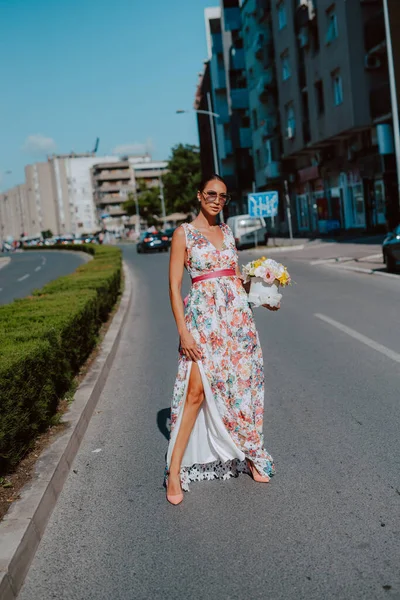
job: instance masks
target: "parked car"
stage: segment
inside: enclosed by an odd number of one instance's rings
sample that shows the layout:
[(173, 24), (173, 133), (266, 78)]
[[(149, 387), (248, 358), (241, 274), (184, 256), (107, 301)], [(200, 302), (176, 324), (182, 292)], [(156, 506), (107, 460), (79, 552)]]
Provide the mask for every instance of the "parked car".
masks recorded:
[(387, 234), (383, 242), (382, 248), (383, 256), (383, 260), (389, 272), (395, 272), (399, 262), (400, 262), (400, 225), (398, 225), (394, 231)]
[(139, 241), (136, 246), (137, 253), (142, 253), (154, 251), (162, 252), (163, 251), (168, 251), (169, 245), (167, 234), (166, 236), (164, 232), (151, 233), (153, 232), (145, 232), (140, 235)]
[(165, 230), (164, 231), (163, 233), (168, 237), (168, 241), (169, 245), (171, 245), (172, 237), (174, 232), (176, 228), (169, 228)]
[(235, 239), (237, 249), (259, 245), (263, 245), (268, 243), (268, 233), (265, 219), (262, 217), (252, 217), (248, 214), (243, 214), (228, 218), (227, 224), (231, 229)]

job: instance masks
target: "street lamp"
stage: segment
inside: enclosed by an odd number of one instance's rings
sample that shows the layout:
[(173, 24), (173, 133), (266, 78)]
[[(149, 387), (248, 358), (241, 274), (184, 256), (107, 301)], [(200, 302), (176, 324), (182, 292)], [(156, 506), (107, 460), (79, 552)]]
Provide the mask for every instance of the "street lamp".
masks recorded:
[(209, 110), (193, 109), (192, 111), (180, 109), (175, 112), (178, 114), (193, 112), (200, 114), (209, 115), (211, 133), (213, 154), (214, 170), (215, 173), (218, 174), (219, 170), (217, 150), (216, 141), (215, 127), (214, 118), (218, 118), (221, 116), (211, 110), (211, 99), (210, 94), (211, 93), (207, 92), (207, 105)]
[[(221, 116), (211, 110), (211, 97), (209, 92), (207, 92), (207, 105), (209, 110), (193, 109), (192, 111), (180, 109), (175, 112), (179, 114), (192, 112), (196, 112), (198, 114), (203, 114), (209, 116), (211, 135), (213, 155), (214, 169), (215, 174), (219, 174), (219, 168), (217, 151), (216, 140), (215, 127), (214, 118), (218, 118)], [(220, 217), (222, 222), (224, 222), (223, 212), (221, 210)]]

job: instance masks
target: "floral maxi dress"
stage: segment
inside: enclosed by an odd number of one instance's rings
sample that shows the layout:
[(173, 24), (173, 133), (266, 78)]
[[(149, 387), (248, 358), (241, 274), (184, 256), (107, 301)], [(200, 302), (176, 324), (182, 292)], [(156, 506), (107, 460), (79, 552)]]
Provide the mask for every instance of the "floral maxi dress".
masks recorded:
[[(202, 360), (197, 362), (203, 383), (205, 397), (191, 434), (181, 465), (181, 481), (183, 490), (188, 490), (190, 481), (219, 478), (226, 479), (241, 472), (249, 472), (245, 459), (250, 459), (261, 474), (274, 475), (273, 459), (263, 447), (264, 375), (262, 352), (251, 309), (239, 277), (220, 277), (205, 280), (192, 284), (185, 306), (185, 323), (201, 350)], [(221, 225), (224, 238), (222, 249), (218, 250), (211, 242), (190, 224), (182, 224), (186, 237), (187, 259), (186, 267), (192, 278), (206, 273), (223, 269), (237, 269), (238, 257), (232, 232), (226, 224)], [(167, 456), (166, 472), (169, 466), (184, 409), (192, 364), (181, 352), (179, 359), (179, 367), (174, 389), (171, 412), (171, 433)]]

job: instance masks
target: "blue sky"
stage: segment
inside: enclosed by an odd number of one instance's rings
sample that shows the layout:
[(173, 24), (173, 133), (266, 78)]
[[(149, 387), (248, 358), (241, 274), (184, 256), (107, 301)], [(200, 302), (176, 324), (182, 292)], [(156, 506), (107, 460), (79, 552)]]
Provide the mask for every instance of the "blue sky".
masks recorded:
[(0, 190), (24, 181), (23, 165), (46, 159), (47, 152), (89, 151), (93, 147), (96, 137), (100, 137), (99, 155), (110, 153), (123, 146), (139, 149), (151, 146), (154, 159), (168, 158), (172, 145), (179, 143), (198, 143), (195, 114), (175, 115), (176, 108), (192, 108), (198, 74), (207, 55), (204, 24), (204, 8), (218, 4), (217, 0), (78, 0), (0, 0), (0, 79), (2, 92), (0, 98)]

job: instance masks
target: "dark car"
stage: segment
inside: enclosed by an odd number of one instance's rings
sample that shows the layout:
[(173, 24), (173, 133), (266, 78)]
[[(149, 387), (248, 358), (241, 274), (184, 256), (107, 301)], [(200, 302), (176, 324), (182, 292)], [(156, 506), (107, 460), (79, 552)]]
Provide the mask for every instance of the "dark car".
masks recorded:
[(163, 233), (168, 237), (168, 241), (169, 245), (171, 245), (172, 237), (174, 232), (176, 228), (169, 228), (165, 230), (164, 231)]
[(162, 252), (163, 251), (168, 251), (169, 245), (168, 238), (163, 231), (161, 234), (160, 232), (154, 233), (146, 232), (142, 233), (136, 247), (138, 253), (142, 253), (154, 251)]
[(382, 249), (383, 255), (383, 259), (389, 272), (395, 272), (397, 266), (400, 261), (400, 225), (398, 225), (394, 231), (387, 234), (387, 235), (383, 242)]

